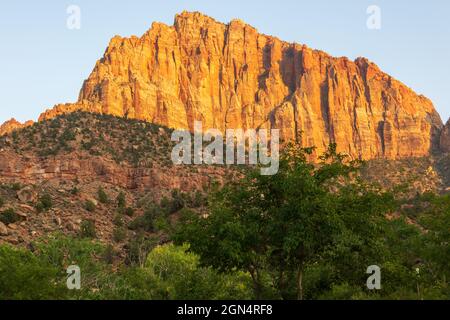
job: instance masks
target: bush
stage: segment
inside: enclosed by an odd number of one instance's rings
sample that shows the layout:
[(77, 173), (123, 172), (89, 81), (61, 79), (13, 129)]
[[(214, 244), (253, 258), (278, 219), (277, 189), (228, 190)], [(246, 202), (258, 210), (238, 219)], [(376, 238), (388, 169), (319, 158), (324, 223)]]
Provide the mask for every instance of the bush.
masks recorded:
[(0, 221), (8, 225), (8, 224), (12, 224), (20, 221), (21, 219), (21, 217), (11, 208), (9, 208), (0, 213)]
[(127, 252), (126, 263), (130, 265), (136, 265), (143, 266), (147, 258), (148, 253), (156, 246), (160, 239), (156, 238), (149, 238), (145, 237), (143, 233), (139, 233), (130, 239), (126, 246)]
[(154, 232), (155, 230), (155, 220), (159, 217), (163, 216), (164, 214), (163, 210), (158, 206), (154, 205), (152, 206), (146, 210), (143, 216), (138, 217), (131, 222), (130, 221), (129, 228), (132, 230), (142, 230), (148, 232)]
[(191, 204), (192, 208), (199, 208), (205, 205), (206, 204), (206, 200), (204, 196), (203, 196), (201, 192), (198, 191), (197, 190), (191, 200)]
[(14, 183), (10, 185), (10, 189), (14, 191), (20, 191), (18, 190), (22, 189), (22, 185), (19, 183)]
[(42, 212), (45, 211), (43, 204), (41, 202), (37, 202), (35, 206), (35, 207), (39, 214), (40, 213)]
[(171, 199), (170, 200), (166, 197), (162, 198), (161, 202), (160, 203), (160, 207), (165, 211), (167, 215), (170, 215), (175, 213), (179, 211), (185, 207), (185, 194), (182, 193), (178, 190), (173, 190), (171, 195)]
[(96, 206), (93, 201), (89, 200), (88, 199), (85, 203), (85, 209), (90, 212), (94, 212), (96, 208)]
[(79, 194), (79, 189), (75, 186), (71, 189), (70, 193), (73, 195), (75, 195)]
[(130, 207), (126, 207), (128, 208), (124, 209), (124, 214), (130, 217), (133, 217), (135, 212), (134, 213), (134, 209)]
[(114, 260), (116, 253), (113, 246), (110, 243), (105, 249), (103, 256), (103, 258), (104, 262), (108, 264), (112, 264)]
[(116, 243), (120, 243), (120, 242), (124, 241), (127, 235), (127, 230), (121, 227), (117, 227), (119, 228), (115, 228), (113, 232), (113, 239)]
[(113, 224), (118, 227), (122, 227), (124, 223), (123, 224), (123, 220), (121, 214), (116, 214), (113, 219)]
[(125, 208), (126, 204), (126, 198), (124, 193), (122, 192), (120, 192), (116, 199), (117, 203), (117, 206), (120, 208)]
[(91, 220), (84, 220), (81, 224), (80, 232), (80, 236), (83, 238), (95, 238), (97, 237), (96, 232), (95, 223)]
[(53, 205), (51, 197), (49, 194), (45, 194), (39, 198), (39, 200), (36, 205), (36, 208), (38, 212), (41, 212), (49, 210)]
[(0, 195), (0, 206), (1, 208), (4, 204), (4, 200)]
[(98, 190), (98, 198), (101, 203), (106, 204), (110, 201), (109, 200), (108, 196), (102, 187), (101, 186)]
[(186, 195), (178, 190), (173, 190), (171, 196), (172, 196), (172, 200), (171, 204), (170, 213), (174, 213), (184, 208), (185, 206), (185, 199)]

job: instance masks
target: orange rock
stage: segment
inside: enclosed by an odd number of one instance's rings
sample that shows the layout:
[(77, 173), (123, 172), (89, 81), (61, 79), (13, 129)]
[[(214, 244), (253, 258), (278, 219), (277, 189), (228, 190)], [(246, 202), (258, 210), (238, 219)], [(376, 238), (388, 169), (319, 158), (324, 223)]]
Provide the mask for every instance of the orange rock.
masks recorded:
[(378, 157), (396, 158), (426, 155), (439, 144), (439, 133), (443, 123), (429, 99), (415, 93), (406, 86), (383, 72), (374, 64), (363, 58), (352, 61), (346, 58), (335, 58), (321, 51), (311, 49), (304, 45), (288, 43), (273, 37), (258, 33), (256, 29), (239, 20), (224, 24), (199, 13), (184, 12), (176, 16), (173, 27), (157, 22), (141, 37), (122, 38), (117, 36), (112, 39), (102, 59), (97, 62), (90, 76), (84, 83), (77, 103), (56, 106), (42, 114), (39, 120), (51, 118), (64, 113), (81, 110), (139, 119), (174, 128), (193, 129), (194, 120), (203, 121), (203, 128), (217, 128), (223, 131), (228, 128), (279, 128), (283, 139), (301, 141), (304, 145), (317, 147), (317, 153), (322, 153), (330, 142), (336, 142), (340, 151), (355, 157), (368, 159)]
[(25, 127), (30, 126), (33, 124), (33, 121), (28, 121), (24, 123), (21, 123), (16, 120), (17, 119), (12, 118), (4, 123), (0, 126), (0, 136), (11, 132), (15, 130), (20, 129)]

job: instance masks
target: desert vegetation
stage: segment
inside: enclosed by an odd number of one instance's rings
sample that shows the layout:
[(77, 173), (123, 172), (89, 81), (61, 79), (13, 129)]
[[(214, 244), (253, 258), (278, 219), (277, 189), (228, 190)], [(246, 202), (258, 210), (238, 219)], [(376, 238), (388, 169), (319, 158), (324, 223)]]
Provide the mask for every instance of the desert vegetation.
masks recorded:
[[(404, 188), (387, 189), (360, 178), (361, 162), (348, 160), (345, 156), (337, 153), (333, 144), (316, 165), (307, 160), (312, 149), (291, 145), (283, 152), (278, 176), (260, 176), (256, 170), (249, 169), (241, 180), (227, 183), (206, 197), (200, 192), (189, 194), (174, 190), (158, 202), (142, 200), (143, 214), (135, 216), (126, 210), (131, 207), (122, 192), (112, 199), (103, 189), (96, 190), (99, 201), (115, 207), (113, 242), (124, 243), (124, 251), (118, 251), (116, 246), (99, 242), (94, 222), (83, 220), (79, 236), (70, 236), (54, 233), (34, 242), (26, 249), (5, 244), (0, 247), (0, 299), (315, 299), (446, 299), (450, 296), (448, 263), (450, 259), (448, 247), (450, 224), (450, 196), (431, 192), (419, 194), (411, 198)], [(81, 268), (82, 286), (80, 290), (67, 290), (66, 285), (66, 268), (74, 263)], [(381, 268), (382, 290), (368, 290), (366, 268), (374, 264)], [(0, 213), (0, 217), (7, 222), (19, 218), (11, 210)]]

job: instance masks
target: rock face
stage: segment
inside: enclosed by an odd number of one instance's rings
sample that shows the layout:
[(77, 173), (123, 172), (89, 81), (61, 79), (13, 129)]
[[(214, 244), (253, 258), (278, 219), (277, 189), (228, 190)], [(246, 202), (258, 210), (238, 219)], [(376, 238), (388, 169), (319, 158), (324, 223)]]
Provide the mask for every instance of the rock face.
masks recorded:
[(440, 142), (440, 147), (443, 152), (450, 153), (450, 118), (447, 123), (441, 133)]
[(1, 222), (0, 223), (0, 236), (7, 236), (8, 234), (8, 230), (6, 226), (6, 225)]
[(258, 33), (256, 29), (238, 20), (223, 24), (199, 13), (184, 12), (176, 17), (173, 27), (156, 22), (142, 37), (121, 38), (117, 36), (112, 39), (102, 59), (97, 62), (93, 71), (82, 87), (77, 103), (56, 106), (41, 115), (40, 120), (51, 118), (63, 113), (81, 110), (139, 119), (175, 128), (193, 129), (194, 120), (203, 121), (203, 128), (231, 129), (278, 128), (284, 140), (297, 140), (308, 146), (316, 146), (318, 154), (323, 152), (330, 142), (336, 142), (340, 151), (345, 152), (354, 157), (369, 159), (379, 157), (394, 159), (411, 156), (422, 156), (439, 147), (439, 135), (442, 123), (430, 100), (415, 93), (406, 86), (383, 72), (374, 64), (363, 58), (352, 61), (346, 58), (335, 58), (321, 51), (313, 50), (304, 45), (288, 43), (273, 37)]
[(33, 121), (28, 121), (22, 124), (15, 119), (13, 118), (3, 123), (0, 127), (0, 136), (11, 132), (15, 130), (23, 128), (29, 126), (33, 124)]
[[(77, 152), (45, 159), (38, 157), (19, 157), (13, 151), (0, 152), (0, 183), (7, 183), (20, 182), (28, 184), (38, 184), (48, 181), (75, 181), (85, 183), (99, 181), (131, 190), (159, 192), (158, 190), (168, 190), (179, 189), (184, 191), (199, 190), (203, 185), (211, 183), (211, 179), (222, 182), (223, 170), (213, 167), (205, 167), (198, 171), (194, 178), (186, 179), (186, 170), (177, 167), (163, 168), (157, 164), (152, 168), (137, 168), (123, 164), (118, 164), (109, 159), (101, 157), (93, 157), (86, 154)], [(23, 204), (36, 201), (37, 196), (32, 188), (26, 187), (17, 193), (17, 197)]]

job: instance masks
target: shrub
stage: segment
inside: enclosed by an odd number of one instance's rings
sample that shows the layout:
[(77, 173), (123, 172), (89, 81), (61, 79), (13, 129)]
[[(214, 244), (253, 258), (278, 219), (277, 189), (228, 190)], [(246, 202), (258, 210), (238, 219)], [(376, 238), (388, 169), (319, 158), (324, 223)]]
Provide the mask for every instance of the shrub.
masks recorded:
[(18, 190), (22, 189), (22, 185), (19, 183), (14, 183), (10, 185), (10, 189), (14, 191), (20, 191)]
[(109, 200), (108, 196), (102, 187), (101, 186), (98, 190), (98, 198), (101, 203), (106, 204), (110, 201)]
[(127, 235), (127, 230), (121, 227), (118, 227), (114, 229), (113, 234), (113, 239), (116, 243), (120, 243), (120, 242), (124, 241)]
[(103, 258), (104, 262), (108, 264), (112, 264), (114, 260), (116, 253), (113, 246), (110, 243), (105, 249), (103, 256)]
[(169, 215), (173, 214), (179, 211), (185, 207), (185, 195), (178, 190), (173, 190), (171, 196), (171, 197), (170, 201), (167, 197), (163, 197), (160, 203), (160, 207)]
[(15, 223), (21, 220), (20, 216), (11, 208), (9, 208), (0, 213), (0, 221), (7, 225)]
[(113, 219), (113, 224), (118, 227), (122, 227), (123, 225), (123, 220), (121, 214), (116, 214)]
[(89, 200), (86, 200), (85, 205), (85, 209), (90, 212), (94, 212), (96, 208), (96, 207), (93, 201)]
[(1, 208), (4, 204), (4, 200), (0, 195), (0, 206)]
[(163, 197), (160, 202), (160, 207), (166, 209), (167, 209), (168, 212), (171, 205), (171, 204), (170, 200), (166, 197)]
[(62, 135), (61, 134), (60, 140), (64, 142), (67, 141), (72, 141), (76, 139), (76, 134), (72, 131), (69, 129), (65, 129), (65, 130)]
[(162, 209), (158, 206), (153, 205), (145, 211), (144, 215), (136, 218), (129, 224), (129, 228), (132, 230), (142, 230), (148, 232), (154, 232), (155, 230), (155, 223), (154, 223), (156, 219), (157, 218), (163, 215), (163, 213)]
[(172, 197), (171, 205), (169, 208), (169, 214), (175, 213), (176, 212), (184, 208), (185, 204), (185, 195), (178, 190), (173, 190), (171, 195)]
[(81, 223), (80, 234), (82, 238), (96, 238), (96, 232), (95, 223), (91, 220), (85, 220)]
[(117, 203), (117, 206), (120, 208), (124, 208), (126, 205), (126, 198), (124, 193), (122, 192), (120, 192), (116, 199)]
[(159, 238), (148, 238), (143, 235), (143, 233), (139, 233), (130, 239), (126, 246), (127, 252), (126, 263), (130, 265), (136, 264), (140, 266), (144, 265), (147, 258), (147, 254), (156, 246), (159, 241)]
[(196, 191), (191, 200), (191, 206), (194, 208), (198, 208), (204, 206), (206, 203), (205, 198), (200, 191)]
[(46, 211), (52, 207), (53, 205), (51, 197), (49, 194), (44, 194), (44, 195), (40, 197), (38, 203), (37, 201), (36, 208), (39, 213), (40, 212)]
[(75, 186), (71, 189), (70, 193), (73, 195), (75, 195), (79, 194), (79, 189)]
[(45, 210), (43, 204), (41, 202), (37, 202), (35, 206), (36, 210), (40, 213), (44, 211)]
[(134, 212), (135, 213), (133, 208), (129, 207), (128, 206), (125, 210), (124, 208), (124, 214), (130, 217), (134, 216)]

